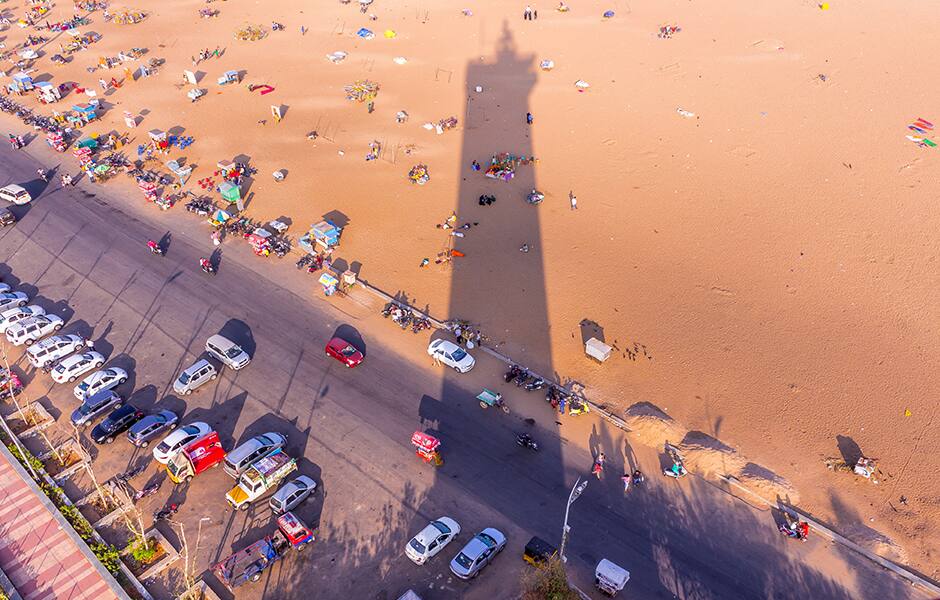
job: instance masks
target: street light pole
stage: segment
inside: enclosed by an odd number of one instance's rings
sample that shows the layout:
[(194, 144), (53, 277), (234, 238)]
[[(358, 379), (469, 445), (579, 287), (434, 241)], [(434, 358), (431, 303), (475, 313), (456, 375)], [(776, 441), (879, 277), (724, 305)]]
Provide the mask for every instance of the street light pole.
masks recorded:
[(567, 558), (565, 554), (565, 549), (570, 529), (568, 522), (570, 508), (574, 501), (582, 494), (588, 483), (587, 479), (581, 483), (580, 476), (572, 488), (567, 503), (560, 547), (560, 556), (563, 563), (567, 563)]

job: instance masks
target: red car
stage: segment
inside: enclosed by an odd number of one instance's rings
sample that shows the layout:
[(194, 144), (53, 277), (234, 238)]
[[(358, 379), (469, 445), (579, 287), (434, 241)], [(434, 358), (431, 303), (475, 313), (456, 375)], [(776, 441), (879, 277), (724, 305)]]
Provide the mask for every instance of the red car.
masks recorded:
[(350, 343), (338, 337), (334, 337), (326, 346), (326, 355), (334, 358), (350, 368), (355, 367), (361, 363), (364, 358), (363, 354)]

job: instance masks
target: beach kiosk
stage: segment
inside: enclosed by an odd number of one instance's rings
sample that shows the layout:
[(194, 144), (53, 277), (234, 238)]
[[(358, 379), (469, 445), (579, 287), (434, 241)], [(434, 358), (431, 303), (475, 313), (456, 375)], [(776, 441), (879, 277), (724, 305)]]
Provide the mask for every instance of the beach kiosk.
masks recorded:
[(237, 203), (240, 199), (240, 187), (229, 181), (224, 181), (218, 185), (218, 189), (223, 199), (231, 204)]
[(238, 83), (239, 79), (239, 75), (237, 71), (230, 70), (225, 72), (222, 76), (217, 79), (217, 85), (224, 85), (232, 83)]
[(311, 254), (318, 252), (318, 247), (324, 250), (328, 250), (338, 245), (342, 229), (329, 220), (325, 220), (311, 226), (308, 232), (302, 236), (298, 242), (302, 249)]
[(589, 356), (600, 362), (605, 362), (610, 356), (613, 348), (596, 338), (592, 336), (585, 344), (585, 353)]
[(327, 296), (332, 296), (336, 291), (339, 281), (337, 278), (328, 272), (324, 272), (320, 277), (318, 281), (323, 287), (324, 295)]
[(192, 167), (188, 166), (182, 167), (176, 160), (171, 160), (166, 163), (167, 168), (178, 178), (180, 185), (184, 185), (192, 172)]
[(13, 75), (12, 80), (13, 78), (12, 90), (16, 92), (25, 92), (34, 89), (33, 79), (27, 74), (21, 72)]
[(82, 103), (71, 106), (74, 112), (81, 120), (85, 124), (89, 123), (97, 118), (96, 110), (96, 106), (89, 103)]
[(46, 141), (56, 152), (65, 152), (67, 148), (66, 142), (62, 134), (57, 131), (53, 131), (46, 134)]
[(45, 104), (56, 102), (61, 99), (61, 94), (58, 87), (49, 82), (36, 82), (35, 87), (38, 91), (38, 97), (40, 101)]

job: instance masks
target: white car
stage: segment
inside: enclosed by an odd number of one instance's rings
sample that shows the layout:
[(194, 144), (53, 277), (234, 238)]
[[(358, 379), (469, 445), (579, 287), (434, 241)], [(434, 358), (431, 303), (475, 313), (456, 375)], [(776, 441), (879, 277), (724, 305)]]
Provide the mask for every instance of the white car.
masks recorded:
[(12, 289), (10, 285), (4, 283), (0, 283), (0, 293), (7, 293), (12, 291)]
[(20, 292), (7, 292), (3, 293), (0, 293), (0, 310), (6, 310), (15, 307), (21, 307), (26, 305), (29, 300), (27, 294)]
[(12, 308), (0, 313), (0, 333), (4, 333), (14, 324), (24, 319), (35, 316), (44, 315), (46, 311), (41, 307), (34, 304), (29, 306)]
[(44, 369), (50, 367), (57, 361), (81, 349), (86, 347), (86, 341), (81, 336), (73, 334), (50, 336), (31, 346), (26, 353), (27, 358), (33, 366)]
[(436, 358), (448, 366), (453, 368), (460, 373), (465, 373), (470, 371), (475, 365), (475, 359), (468, 353), (458, 345), (450, 341), (442, 339), (432, 340), (427, 349), (429, 355)]
[(92, 396), (100, 391), (113, 389), (127, 380), (128, 376), (127, 371), (114, 367), (97, 371), (88, 376), (74, 388), (74, 395), (80, 401)]
[(456, 521), (448, 517), (442, 517), (433, 521), (409, 541), (405, 548), (405, 552), (408, 558), (418, 565), (422, 565), (438, 553), (460, 533), (460, 526)]
[(17, 347), (24, 344), (29, 345), (54, 331), (58, 331), (64, 324), (63, 319), (56, 315), (39, 315), (20, 321), (6, 330), (6, 339)]
[(32, 199), (27, 190), (21, 186), (14, 184), (10, 184), (0, 189), (0, 199), (2, 199), (17, 205), (21, 205), (28, 204)]
[(73, 382), (81, 375), (92, 369), (101, 367), (104, 363), (105, 359), (101, 354), (95, 351), (90, 351), (70, 356), (64, 359), (55, 366), (51, 372), (51, 377), (55, 382), (60, 383)]
[(166, 464), (175, 457), (184, 446), (189, 443), (205, 436), (212, 432), (212, 428), (207, 424), (203, 422), (195, 422), (182, 427), (170, 433), (153, 449), (153, 455), (156, 461), (162, 464)]

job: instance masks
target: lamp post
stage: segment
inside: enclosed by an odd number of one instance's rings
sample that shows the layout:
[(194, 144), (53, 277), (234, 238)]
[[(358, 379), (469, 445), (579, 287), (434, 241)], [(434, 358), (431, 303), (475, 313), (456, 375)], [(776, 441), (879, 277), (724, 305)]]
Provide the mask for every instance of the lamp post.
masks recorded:
[(583, 492), (588, 484), (588, 480), (581, 482), (580, 476), (570, 491), (566, 508), (564, 524), (562, 534), (560, 549), (560, 556), (563, 563), (567, 563), (567, 558), (565, 554), (565, 549), (570, 528), (568, 524), (568, 520), (570, 508), (573, 503)]

